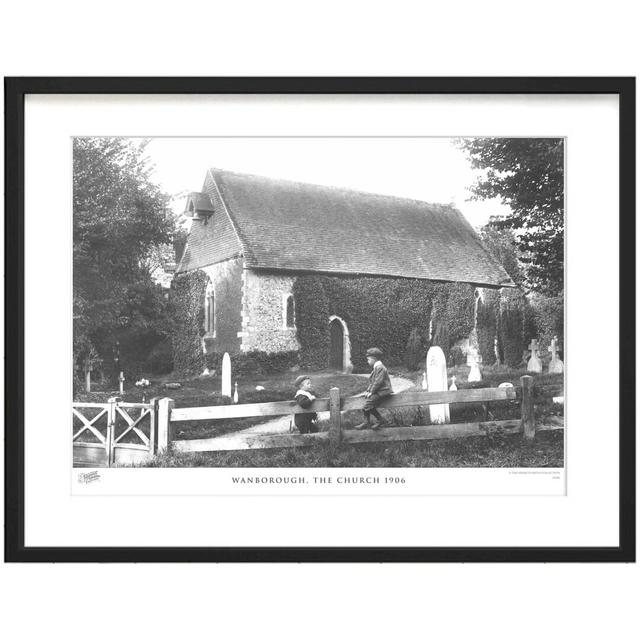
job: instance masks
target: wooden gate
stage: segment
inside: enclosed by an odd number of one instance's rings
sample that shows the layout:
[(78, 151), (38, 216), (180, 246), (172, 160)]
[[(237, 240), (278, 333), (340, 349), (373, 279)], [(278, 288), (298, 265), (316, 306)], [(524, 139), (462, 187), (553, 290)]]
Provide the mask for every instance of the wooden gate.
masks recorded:
[(131, 403), (119, 402), (114, 398), (105, 403), (72, 403), (73, 423), (73, 467), (109, 467), (117, 463), (133, 463), (147, 459), (155, 453), (157, 436), (157, 399), (153, 399), (148, 403)]

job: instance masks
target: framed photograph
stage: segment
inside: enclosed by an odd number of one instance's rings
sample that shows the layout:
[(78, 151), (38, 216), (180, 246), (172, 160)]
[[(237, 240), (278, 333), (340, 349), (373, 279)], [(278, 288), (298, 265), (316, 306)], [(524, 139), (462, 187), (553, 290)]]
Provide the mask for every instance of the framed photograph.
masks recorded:
[(6, 78), (5, 82), (6, 250), (6, 559), (10, 561), (215, 562), (521, 562), (635, 562), (635, 78)]

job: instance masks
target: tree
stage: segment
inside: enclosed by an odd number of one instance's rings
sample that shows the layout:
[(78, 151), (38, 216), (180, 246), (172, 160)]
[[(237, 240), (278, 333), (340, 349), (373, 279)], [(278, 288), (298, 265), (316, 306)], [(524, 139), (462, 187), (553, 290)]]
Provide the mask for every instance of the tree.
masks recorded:
[(481, 238), (485, 246), (493, 256), (503, 267), (514, 283), (519, 287), (523, 287), (525, 280), (525, 272), (522, 265), (522, 258), (514, 231), (512, 229), (496, 228), (494, 217), (485, 226), (480, 229)]
[(475, 199), (499, 198), (510, 207), (511, 213), (507, 217), (493, 219), (491, 225), (497, 228), (509, 228), (515, 231), (519, 247), (522, 252), (522, 260), (526, 265), (526, 284), (528, 289), (554, 295), (563, 290), (564, 244), (564, 141), (558, 138), (471, 138), (459, 140), (459, 146), (467, 152), (474, 168), (483, 172), (472, 189)]
[(112, 361), (115, 340), (123, 342), (123, 357), (128, 345), (147, 346), (165, 332), (161, 325), (166, 317), (162, 293), (150, 278), (146, 259), (152, 248), (171, 240), (171, 221), (165, 213), (167, 198), (151, 180), (149, 163), (144, 153), (145, 144), (136, 144), (123, 138), (75, 138), (73, 146), (73, 281), (74, 303), (74, 354), (77, 364), (93, 348), (103, 360)]

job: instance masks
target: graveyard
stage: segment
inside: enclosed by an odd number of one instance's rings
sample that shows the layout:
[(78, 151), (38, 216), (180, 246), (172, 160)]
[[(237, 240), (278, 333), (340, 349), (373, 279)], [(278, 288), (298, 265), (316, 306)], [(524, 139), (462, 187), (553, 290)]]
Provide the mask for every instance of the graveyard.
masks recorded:
[[(523, 442), (522, 438), (497, 428), (487, 430), (485, 438), (450, 437), (444, 434), (439, 440), (414, 442), (368, 442), (337, 448), (326, 442), (309, 447), (243, 451), (183, 452), (181, 445), (187, 441), (215, 443), (218, 438), (254, 433), (264, 434), (294, 432), (291, 416), (271, 420), (263, 415), (179, 422), (173, 432), (174, 444), (147, 460), (126, 459), (113, 465), (160, 466), (246, 466), (250, 467), (305, 466), (327, 467), (414, 466), (512, 466), (555, 467), (563, 465), (563, 400), (543, 392), (548, 388), (557, 389), (563, 385), (562, 363), (557, 356), (555, 342), (549, 347), (549, 355), (543, 357), (532, 340), (528, 362), (517, 368), (500, 365), (482, 366), (472, 353), (465, 365), (447, 367), (439, 347), (431, 348), (422, 369), (413, 372), (401, 367), (390, 367), (396, 397), (413, 390), (446, 392), (457, 390), (517, 388), (523, 375), (532, 375), (536, 389), (535, 422), (547, 431), (538, 432), (534, 443)], [(301, 374), (300, 370), (268, 374), (244, 374), (234, 377), (228, 362), (220, 373), (179, 379), (172, 376), (150, 377), (128, 382), (124, 373), (118, 379), (119, 389), (104, 388), (98, 383), (91, 385), (91, 392), (78, 392), (76, 401), (100, 403), (114, 397), (126, 404), (148, 402), (153, 398), (171, 398), (173, 408), (219, 407), (291, 401), (294, 393), (293, 379)], [(443, 425), (459, 423), (513, 421), (520, 417), (520, 401), (513, 399), (506, 402), (468, 402), (456, 404), (396, 407), (383, 410), (385, 420), (394, 428)], [(361, 396), (367, 387), (367, 375), (324, 370), (304, 372), (310, 374), (317, 398), (328, 398), (330, 388), (339, 387), (342, 399)], [(348, 433), (361, 419), (361, 412), (353, 410), (342, 414), (342, 428)], [(330, 431), (329, 413), (319, 413), (319, 429), (321, 433)], [(77, 440), (82, 443), (89, 432)]]

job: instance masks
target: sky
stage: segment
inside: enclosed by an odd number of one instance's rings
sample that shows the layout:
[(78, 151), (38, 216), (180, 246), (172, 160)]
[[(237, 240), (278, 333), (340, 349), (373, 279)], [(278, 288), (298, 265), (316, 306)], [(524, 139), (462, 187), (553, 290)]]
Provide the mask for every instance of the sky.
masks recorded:
[(471, 194), (469, 188), (475, 181), (478, 173), (472, 169), (463, 151), (455, 148), (452, 138), (402, 137), (217, 137), (213, 138), (153, 138), (145, 150), (155, 168), (152, 177), (164, 191), (176, 197), (171, 206), (176, 213), (184, 210), (185, 192), (201, 190), (206, 172), (210, 167), (283, 179), (333, 186), (445, 204), (453, 203), (476, 229), (486, 223), (491, 215), (507, 214), (509, 210), (498, 201), (469, 201)]

